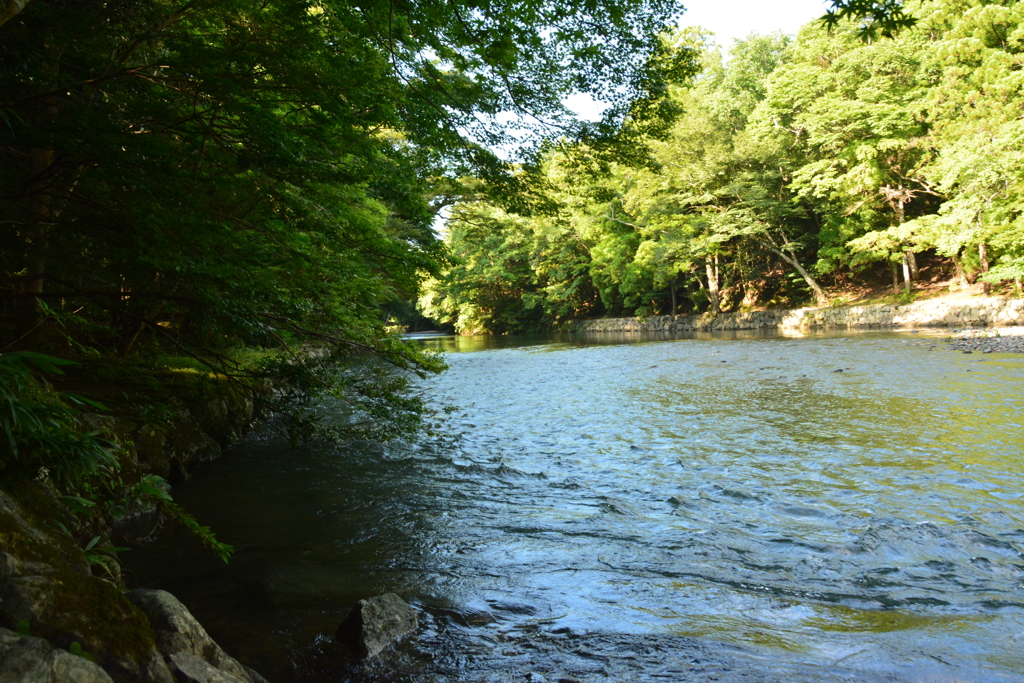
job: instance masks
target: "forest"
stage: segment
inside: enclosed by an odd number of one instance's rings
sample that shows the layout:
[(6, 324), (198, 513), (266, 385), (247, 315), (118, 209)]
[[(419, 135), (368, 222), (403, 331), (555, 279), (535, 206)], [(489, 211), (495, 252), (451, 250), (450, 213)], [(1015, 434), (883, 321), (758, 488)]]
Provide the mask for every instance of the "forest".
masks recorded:
[(863, 283), (884, 284), (903, 302), (914, 298), (918, 281), (926, 278), (1019, 295), (1024, 268), (1024, 67), (1024, 10), (1017, 2), (927, 1), (907, 4), (915, 24), (890, 36), (866, 34), (857, 22), (810, 23), (797, 35), (753, 35), (723, 50), (699, 27), (663, 35), (667, 50), (696, 54), (695, 75), (671, 82), (668, 98), (680, 113), (665, 128), (636, 134), (644, 151), (617, 157), (573, 139), (549, 143), (533, 167), (519, 169), (537, 201), (518, 207), (485, 190), (454, 205), (444, 231), (453, 264), (429, 282), (420, 303), (425, 314), (462, 332), (503, 333), (541, 329), (582, 318), (743, 310), (783, 306), (843, 304), (845, 294)]

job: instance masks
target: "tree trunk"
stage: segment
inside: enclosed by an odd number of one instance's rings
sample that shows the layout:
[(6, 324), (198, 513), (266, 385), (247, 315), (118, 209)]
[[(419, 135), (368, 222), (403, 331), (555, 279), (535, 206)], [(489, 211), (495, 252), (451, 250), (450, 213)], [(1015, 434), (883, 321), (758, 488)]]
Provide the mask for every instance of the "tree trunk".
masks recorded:
[(717, 316), (720, 312), (719, 278), (717, 256), (713, 262), (709, 256), (705, 261), (708, 284), (708, 290), (707, 294), (711, 305), (711, 310), (712, 314)]
[(910, 268), (910, 272), (913, 280), (920, 280), (920, 273), (917, 261), (916, 260), (916, 255), (912, 250), (908, 250), (903, 254), (908, 263)]
[(46, 256), (47, 236), (51, 215), (51, 197), (42, 178), (52, 163), (54, 154), (52, 150), (44, 149), (36, 149), (30, 155), (30, 170), (34, 179), (40, 179), (38, 184), (43, 186), (38, 188), (30, 203), (35, 222), (29, 232), (30, 236), (29, 253), (27, 268), (29, 278), (24, 291), (35, 294), (42, 294), (46, 267)]
[[(989, 264), (987, 252), (987, 244), (983, 242), (979, 244), (979, 259), (981, 272), (984, 276), (989, 270)], [(991, 291), (991, 285), (988, 281), (983, 281), (982, 285), (984, 294), (989, 294)]]
[(907, 254), (910, 252), (904, 252), (902, 263), (904, 279), (904, 289), (908, 294), (911, 290), (911, 285), (912, 275), (909, 260)]
[(892, 278), (893, 283), (892, 287), (894, 292), (899, 290), (899, 282), (898, 267), (896, 261), (890, 261)]
[(676, 284), (674, 280), (670, 286), (671, 300), (671, 314), (674, 318), (677, 314), (677, 299)]
[(133, 319), (124, 326), (117, 344), (117, 350), (118, 356), (123, 358), (128, 355), (145, 326), (141, 319)]
[[(29, 207), (32, 213), (32, 223), (26, 231), (26, 273), (28, 278), (23, 292), (33, 296), (26, 299), (19, 312), (17, 324), (22, 333), (36, 329), (43, 318), (37, 297), (43, 295), (49, 236), (53, 221), (53, 195), (51, 167), (54, 160), (54, 150), (47, 148), (35, 148), (29, 153), (28, 168), (31, 175), (29, 182)], [(41, 129), (48, 130), (57, 113), (56, 99), (50, 95), (39, 102), (39, 111), (35, 123)], [(46, 66), (47, 84), (58, 82), (60, 54), (47, 46), (48, 61)]]
[(792, 266), (805, 281), (812, 291), (815, 298), (816, 303), (823, 304), (827, 302), (827, 295), (821, 287), (805, 268), (802, 266), (796, 258), (771, 245), (762, 242), (763, 246), (767, 247), (770, 251), (778, 256), (785, 262)]

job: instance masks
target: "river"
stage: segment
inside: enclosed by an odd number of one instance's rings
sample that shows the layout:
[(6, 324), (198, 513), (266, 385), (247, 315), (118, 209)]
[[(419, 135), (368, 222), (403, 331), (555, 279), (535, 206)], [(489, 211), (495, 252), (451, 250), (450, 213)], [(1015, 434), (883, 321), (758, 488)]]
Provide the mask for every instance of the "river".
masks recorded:
[[(128, 583), (167, 588), (187, 604), (222, 646), (275, 682), (339, 681), (951, 681), (1024, 681), (1024, 356), (954, 353), (929, 333), (824, 334), (800, 338), (736, 333), (696, 338), (638, 336), (445, 338), (423, 341), (446, 353), (451, 369), (417, 387), (435, 407), (449, 407), (434, 436), (388, 447), (298, 448), (254, 436), (175, 491), (176, 499), (238, 550), (226, 566), (178, 530), (127, 556)], [(422, 612), (421, 630), (371, 666), (356, 665), (329, 638), (356, 599), (396, 591)]]

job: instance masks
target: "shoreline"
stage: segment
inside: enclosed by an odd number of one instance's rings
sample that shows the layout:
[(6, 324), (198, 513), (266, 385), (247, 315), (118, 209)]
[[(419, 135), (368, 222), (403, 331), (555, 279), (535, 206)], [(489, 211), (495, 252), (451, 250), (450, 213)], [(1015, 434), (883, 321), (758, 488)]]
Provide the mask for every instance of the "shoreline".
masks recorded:
[(871, 328), (968, 328), (1013, 327), (1024, 324), (1024, 299), (993, 297), (964, 298), (960, 297), (945, 297), (904, 304), (884, 304), (861, 306), (814, 307), (721, 313), (717, 315), (699, 314), (620, 318), (602, 318), (567, 324), (564, 330), (584, 333), (635, 332), (718, 331), (772, 329), (797, 331), (814, 329)]
[(1024, 353), (1024, 326), (1012, 326), (1014, 327), (980, 328), (973, 328), (962, 330), (953, 330), (955, 336), (947, 340), (950, 344), (949, 350), (965, 353), (981, 352), (986, 354), (991, 353)]

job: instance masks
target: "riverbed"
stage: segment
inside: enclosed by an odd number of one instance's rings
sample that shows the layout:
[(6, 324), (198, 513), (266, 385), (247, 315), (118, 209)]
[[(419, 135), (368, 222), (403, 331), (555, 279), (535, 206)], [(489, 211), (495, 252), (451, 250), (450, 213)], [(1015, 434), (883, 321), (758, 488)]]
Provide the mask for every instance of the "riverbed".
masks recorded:
[[(128, 582), (166, 588), (187, 604), (224, 648), (274, 681), (978, 681), (1024, 681), (1024, 356), (953, 353), (936, 336), (877, 332), (797, 338), (739, 333), (692, 336), (439, 338), (423, 341), (446, 353), (451, 369), (417, 387), (439, 411), (433, 435), (407, 444), (293, 448), (268, 436), (248, 439), (174, 492), (177, 500), (239, 549), (228, 566), (173, 529), (150, 547), (127, 554)], [(422, 611), (422, 630), (370, 667), (353, 663), (329, 638), (355, 600), (392, 590)]]

